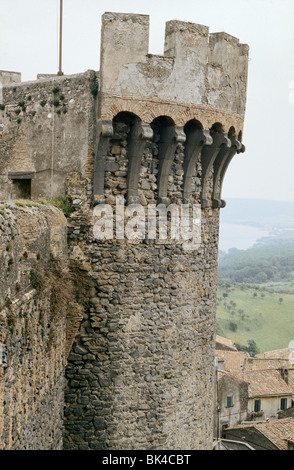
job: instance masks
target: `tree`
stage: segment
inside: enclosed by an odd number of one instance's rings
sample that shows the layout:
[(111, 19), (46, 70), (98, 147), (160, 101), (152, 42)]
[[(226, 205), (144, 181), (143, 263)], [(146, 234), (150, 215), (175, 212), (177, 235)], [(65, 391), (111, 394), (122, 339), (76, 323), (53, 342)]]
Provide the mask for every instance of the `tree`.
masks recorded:
[(238, 351), (247, 351), (253, 358), (259, 351), (259, 350), (255, 341), (253, 339), (247, 341), (247, 346), (241, 345), (237, 343), (235, 343), (235, 345)]
[(263, 283), (267, 281), (268, 278), (265, 272), (259, 272), (255, 277), (255, 282), (259, 283)]
[(259, 350), (255, 341), (252, 339), (247, 341), (247, 351), (253, 358), (259, 351)]
[(237, 324), (231, 321), (229, 324), (229, 329), (233, 332), (235, 332), (237, 329)]

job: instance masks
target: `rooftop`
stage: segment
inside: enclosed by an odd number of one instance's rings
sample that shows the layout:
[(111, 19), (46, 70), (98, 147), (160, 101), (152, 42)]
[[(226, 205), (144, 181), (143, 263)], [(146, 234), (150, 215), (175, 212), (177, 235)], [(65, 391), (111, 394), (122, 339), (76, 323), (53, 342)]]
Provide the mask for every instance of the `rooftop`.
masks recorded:
[(284, 359), (268, 358), (259, 358), (255, 357), (253, 358), (249, 358), (245, 361), (244, 365), (244, 369), (250, 370), (257, 369), (277, 369), (284, 368), (291, 369), (293, 368), (293, 364), (291, 364), (288, 360)]
[(255, 357), (259, 359), (282, 359), (289, 360), (290, 350), (289, 348), (283, 348), (285, 349), (281, 349), (264, 352), (256, 355)]
[(215, 352), (215, 356), (219, 359), (223, 359), (225, 360), (225, 364), (224, 366), (225, 370), (230, 371), (239, 370), (243, 369), (244, 365), (246, 361), (250, 356), (248, 352), (244, 351), (222, 350), (218, 350), (218, 348)]
[(273, 420), (266, 422), (254, 422), (246, 424), (237, 425), (229, 428), (230, 429), (238, 429), (253, 428), (257, 430), (262, 434), (276, 446), (280, 450), (287, 450), (288, 447), (287, 442), (289, 441), (293, 441), (294, 437), (294, 418), (286, 418), (278, 420)]
[(228, 349), (233, 351), (237, 351), (237, 349), (234, 344), (233, 341), (227, 338), (221, 337), (223, 336), (216, 335), (216, 349), (219, 349), (219, 346), (224, 347)]
[(248, 390), (249, 398), (258, 397), (283, 396), (293, 394), (292, 388), (283, 380), (279, 371), (274, 369), (263, 369), (261, 370), (252, 370), (234, 371), (231, 375), (236, 377), (247, 382), (248, 384)]

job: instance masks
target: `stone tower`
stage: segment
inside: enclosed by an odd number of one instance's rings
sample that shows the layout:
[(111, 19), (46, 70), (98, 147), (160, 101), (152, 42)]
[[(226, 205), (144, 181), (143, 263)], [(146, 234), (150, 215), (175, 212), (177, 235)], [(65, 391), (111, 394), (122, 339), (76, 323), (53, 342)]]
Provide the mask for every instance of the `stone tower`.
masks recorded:
[[(1, 230), (6, 233), (0, 249), (9, 282), (1, 284), (0, 300), (9, 298), (16, 307), (13, 330), (0, 310), (0, 317), (6, 329), (1, 343), (6, 345), (7, 364), (0, 366), (0, 448), (60, 448), (62, 425), (64, 449), (212, 449), (213, 434), (214, 357), (219, 215), (225, 204), (222, 198), (222, 185), (226, 171), (233, 157), (244, 152), (242, 137), (246, 100), (248, 47), (226, 33), (209, 33), (207, 26), (177, 21), (167, 21), (163, 57), (148, 52), (149, 16), (106, 12), (102, 19), (100, 71), (68, 76), (39, 76), (35, 82), (19, 83), (19, 74), (0, 72), (0, 199), (9, 203), (0, 214)], [(30, 273), (37, 273), (50, 257), (50, 239), (58, 256), (78, 262), (89, 283), (83, 315), (78, 308), (69, 318), (61, 317), (56, 325), (50, 311), (50, 301), (33, 289)], [(66, 221), (53, 210), (33, 202), (40, 197), (49, 199), (57, 196), (67, 198), (73, 208)], [(163, 212), (166, 216), (164, 225), (150, 231), (149, 216), (152, 209), (157, 224)], [(34, 322), (32, 329), (23, 294), (29, 289)], [(194, 244), (187, 242), (184, 228), (196, 227)], [(11, 199), (31, 199), (30, 204), (16, 210)], [(10, 235), (12, 220), (20, 235)], [(137, 228), (130, 231), (134, 236), (125, 236), (135, 219)], [(184, 209), (188, 209), (189, 219), (182, 224)], [(62, 387), (64, 375), (66, 382), (63, 407)], [(41, 323), (45, 332), (35, 337), (33, 333), (40, 330)], [(45, 227), (37, 241), (33, 242), (41, 227)], [(21, 386), (15, 387), (15, 376)]]
[[(101, 56), (96, 135), (97, 141), (93, 167), (92, 194), (82, 202), (72, 221), (71, 231), (79, 233), (80, 221), (87, 214), (89, 227), (87, 237), (78, 235), (74, 242), (93, 280), (89, 311), (84, 317), (69, 359), (67, 370), (68, 387), (66, 393), (65, 448), (98, 449), (210, 449), (212, 445), (212, 431), (215, 321), (219, 216), (219, 208), (226, 206), (221, 197), (223, 179), (232, 157), (244, 151), (242, 136), (246, 94), (248, 47), (226, 33), (209, 34), (208, 27), (171, 20), (166, 25), (164, 56), (148, 54), (149, 17), (144, 15), (105, 13), (102, 20)], [(135, 204), (147, 209), (152, 204), (174, 205), (189, 204), (201, 207), (201, 241), (194, 250), (184, 250), (183, 239), (165, 241), (149, 238), (146, 234), (136, 240), (127, 240), (112, 233), (111, 239), (97, 240), (93, 234), (93, 228), (100, 205), (112, 207), (115, 214), (117, 196), (123, 196), (126, 211)]]

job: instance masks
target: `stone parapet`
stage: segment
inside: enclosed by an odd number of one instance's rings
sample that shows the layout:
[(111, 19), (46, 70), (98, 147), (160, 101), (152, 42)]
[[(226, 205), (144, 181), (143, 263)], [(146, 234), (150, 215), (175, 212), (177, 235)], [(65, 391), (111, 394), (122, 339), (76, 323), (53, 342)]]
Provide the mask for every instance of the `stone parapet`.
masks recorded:
[(19, 84), (21, 81), (21, 75), (19, 72), (1, 71), (0, 72), (0, 104), (2, 104), (3, 100), (2, 90), (3, 86), (13, 84)]
[(113, 111), (132, 111), (145, 121), (148, 108), (153, 110), (153, 118), (163, 114), (162, 110), (169, 108), (167, 115), (173, 115), (177, 122), (194, 118), (198, 119), (206, 126), (206, 122), (202, 122), (202, 113), (204, 120), (210, 119), (210, 127), (215, 122), (221, 122), (227, 130), (234, 124), (237, 134), (242, 131), (246, 100), (248, 53), (248, 45), (240, 44), (238, 39), (225, 33), (209, 33), (208, 27), (192, 23), (172, 20), (166, 23), (164, 56), (148, 54), (149, 17), (145, 15), (105, 13), (102, 18), (101, 47), (101, 64), (100, 111), (102, 119), (113, 118), (115, 114)]

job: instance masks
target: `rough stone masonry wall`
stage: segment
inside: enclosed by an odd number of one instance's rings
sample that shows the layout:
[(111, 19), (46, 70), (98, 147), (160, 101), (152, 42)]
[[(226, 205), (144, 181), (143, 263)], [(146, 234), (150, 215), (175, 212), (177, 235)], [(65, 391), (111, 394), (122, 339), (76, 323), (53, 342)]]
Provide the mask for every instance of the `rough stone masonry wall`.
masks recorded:
[[(90, 307), (84, 317), (69, 358), (66, 371), (67, 385), (65, 396), (65, 424), (64, 449), (212, 449), (214, 336), (218, 233), (218, 209), (206, 209), (202, 211), (202, 242), (199, 250), (191, 253), (183, 250), (181, 244), (142, 240), (135, 243), (124, 240), (96, 241), (93, 236), (93, 212), (91, 208), (91, 182), (72, 174), (68, 179), (69, 196), (78, 203), (69, 221), (70, 256), (81, 261), (94, 283), (90, 295)], [(118, 121), (115, 126), (115, 138), (110, 142), (106, 166), (105, 185), (106, 202), (113, 203), (116, 195), (126, 194), (127, 168), (126, 156), (128, 125)], [(139, 191), (141, 205), (156, 201), (157, 152), (156, 135), (154, 140), (149, 142), (142, 161)], [(181, 200), (182, 148), (181, 143), (177, 148), (175, 160), (169, 180), (169, 194), (176, 202)], [(195, 175), (195, 201), (200, 199), (198, 178), (201, 167)]]
[[(241, 145), (238, 141), (231, 153), (227, 145), (241, 139), (245, 112), (248, 47), (225, 33), (210, 34), (205, 26), (172, 22), (167, 25), (164, 56), (149, 56), (148, 51), (148, 19), (143, 15), (105, 13), (102, 22), (102, 35), (100, 73), (91, 72), (71, 77), (53, 77), (26, 84), (4, 86), (0, 126), (0, 199), (12, 198), (13, 177), (19, 172), (25, 177), (32, 175), (31, 196), (64, 196), (66, 192), (75, 210), (68, 221), (68, 238), (70, 242), (70, 258), (81, 262), (93, 285), (89, 291), (89, 303), (68, 359), (66, 379), (64, 448), (69, 449), (212, 449), (213, 423), (214, 338), (219, 208), (224, 206), (220, 193), (223, 170)], [(117, 195), (132, 199), (134, 191), (143, 207), (162, 198), (179, 205), (185, 200), (202, 204), (201, 246), (195, 252), (184, 251), (181, 243), (156, 242), (145, 239), (131, 243), (127, 240), (96, 241), (93, 235), (94, 218), (93, 201), (113, 204)], [(38, 362), (31, 368), (31, 381), (22, 388), (22, 368), (17, 357), (0, 386), (0, 394), (7, 388), (17, 395), (2, 403), (11, 418), (5, 443), (11, 447), (32, 446), (39, 449), (45, 442), (45, 434), (51, 425), (43, 415), (53, 398), (59, 410), (61, 401), (57, 377), (52, 382), (42, 367), (39, 375), (45, 382), (35, 382), (34, 375)], [(183, 181), (188, 172), (185, 150), (193, 145), (184, 139), (185, 125), (192, 122), (203, 130), (203, 155), (193, 161), (188, 188), (184, 196)], [(166, 159), (174, 158), (170, 169), (162, 165), (162, 147), (155, 127), (150, 131), (157, 118), (168, 120), (174, 133), (167, 135), (178, 142), (175, 152), (171, 141)], [(12, 407), (19, 393), (27, 393), (32, 400), (44, 405), (34, 410), (41, 426), (34, 435), (33, 421), (25, 422), (25, 410)], [(142, 137), (148, 139), (143, 155), (133, 151), (143, 143), (135, 138), (139, 127), (133, 126), (131, 133), (127, 122), (116, 119), (121, 113), (130, 115), (144, 126)], [(58, 349), (48, 359), (40, 346), (40, 364), (61, 372)], [(27, 300), (32, 321), (39, 316), (39, 327), (43, 327), (41, 311), (48, 309), (37, 297), (36, 308)], [(34, 352), (40, 343), (47, 344), (47, 329), (39, 337), (34, 334)], [(46, 444), (60, 448), (59, 431)], [(16, 339), (24, 336), (23, 323), (16, 321)], [(12, 286), (17, 289), (16, 278), (2, 286), (4, 293)], [(140, 175), (130, 172), (142, 156)], [(114, 131), (105, 154), (105, 149), (113, 124)], [(31, 439), (20, 442), (19, 432)], [(14, 392), (15, 375), (18, 381), (18, 392)], [(94, 99), (100, 78), (98, 100)], [(58, 431), (60, 422), (57, 409), (56, 420)], [(18, 349), (14, 344), (10, 349), (11, 354)], [(130, 175), (134, 187), (128, 187)], [(56, 345), (63, 343), (59, 334)], [(17, 318), (24, 314), (16, 311)]]
[(36, 290), (36, 277), (41, 269), (45, 268), (51, 253), (59, 258), (66, 255), (66, 221), (61, 212), (55, 208), (38, 205), (26, 205), (0, 204), (0, 230), (1, 234), (0, 255), (1, 260), (0, 321), (0, 450), (23, 450), (62, 449), (64, 371), (65, 363), (66, 327), (65, 316), (53, 316), (50, 307), (50, 292), (45, 291), (45, 285), (40, 291)]
[(86, 175), (90, 172), (93, 159), (94, 146), (93, 142), (95, 133), (94, 127), (96, 102), (95, 98), (98, 90), (98, 74), (93, 71), (89, 71), (85, 73), (68, 76), (45, 78), (30, 82), (16, 83), (3, 86), (3, 101), (0, 110), (0, 200), (7, 200), (22, 197), (14, 193), (13, 178), (17, 180), (17, 173), (26, 173), (31, 174), (31, 198), (63, 196), (65, 192), (65, 178), (68, 171), (78, 171)]

